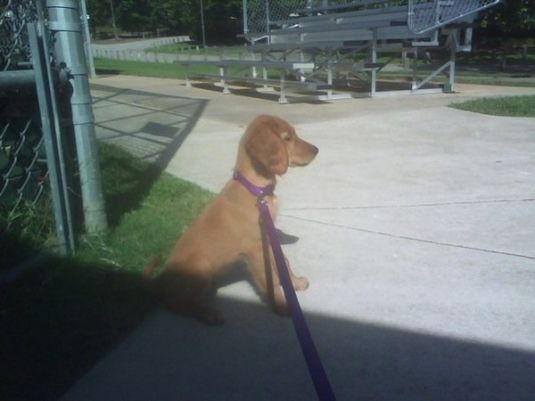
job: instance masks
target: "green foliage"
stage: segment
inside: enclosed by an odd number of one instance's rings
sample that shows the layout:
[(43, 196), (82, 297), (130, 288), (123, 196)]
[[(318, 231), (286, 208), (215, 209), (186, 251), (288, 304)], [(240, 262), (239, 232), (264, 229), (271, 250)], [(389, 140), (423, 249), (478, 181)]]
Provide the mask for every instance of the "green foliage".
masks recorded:
[(514, 38), (515, 37), (527, 38), (535, 36), (535, 1), (531, 0), (502, 0), (499, 4), (482, 13), (482, 18), (480, 22), (479, 37), (480, 41), (490, 40), (487, 36), (494, 38), (505, 39), (504, 37)]
[[(88, 7), (93, 27), (111, 26), (112, 22), (111, 9), (111, 2), (114, 6), (117, 26), (124, 31), (133, 32), (163, 32), (175, 34), (187, 34), (199, 42), (201, 37), (200, 0), (87, 0)], [(498, 5), (482, 12), (475, 38), (479, 41), (506, 36), (527, 38), (535, 36), (535, 0), (502, 0)], [(236, 40), (236, 35), (242, 33), (242, 0), (203, 0), (207, 42), (213, 45)], [(282, 8), (289, 0), (276, 2)]]
[[(105, 59), (95, 59), (97, 74), (108, 74), (131, 75), (165, 78), (185, 79), (186, 75), (186, 72), (184, 67), (178, 64), (164, 63), (155, 63), (131, 61), (125, 61)], [(214, 74), (219, 72), (217, 66), (206, 66), (195, 66), (195, 72), (201, 73)]]
[[(97, 74), (107, 74), (130, 75), (165, 78), (172, 78), (183, 79), (187, 76), (185, 68), (179, 64), (172, 63), (156, 63), (132, 61), (127, 61), (103, 59), (95, 59)], [(190, 67), (190, 73), (207, 74), (218, 74), (219, 70), (217, 66), (211, 65), (195, 65)], [(239, 74), (248, 75), (250, 71), (239, 70), (233, 71), (231, 68), (230, 70), (234, 75)]]
[[(201, 12), (199, 0), (87, 0), (88, 8), (91, 18), (90, 22), (94, 27), (112, 26), (111, 2), (113, 2), (116, 24), (122, 31), (138, 33), (145, 32), (189, 35), (199, 41), (201, 37)], [(219, 1), (215, 0), (203, 0), (204, 14), (207, 40), (212, 44), (236, 40), (236, 35), (242, 32), (242, 0)]]
[(54, 217), (52, 209), (52, 204), (49, 193), (45, 191), (37, 202), (23, 201), (14, 209), (5, 215), (0, 215), (0, 233), (4, 230), (8, 229), (10, 233), (31, 243), (37, 245), (51, 245), (55, 240), (55, 233)]
[[(212, 44), (219, 44), (236, 41), (236, 36), (242, 33), (243, 28), (242, 23), (242, 1), (230, 1), (204, 0), (205, 8), (205, 22), (207, 43)], [(196, 37), (200, 37), (198, 30)]]

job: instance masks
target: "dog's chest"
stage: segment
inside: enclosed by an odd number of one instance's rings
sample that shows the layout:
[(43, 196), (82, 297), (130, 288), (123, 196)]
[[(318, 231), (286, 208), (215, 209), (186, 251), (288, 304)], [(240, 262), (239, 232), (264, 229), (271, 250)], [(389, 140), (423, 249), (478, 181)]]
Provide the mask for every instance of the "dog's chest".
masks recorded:
[(272, 218), (274, 221), (277, 215), (278, 215), (279, 205), (278, 199), (276, 195), (269, 195), (271, 196), (266, 196), (265, 199), (267, 201), (269, 210)]

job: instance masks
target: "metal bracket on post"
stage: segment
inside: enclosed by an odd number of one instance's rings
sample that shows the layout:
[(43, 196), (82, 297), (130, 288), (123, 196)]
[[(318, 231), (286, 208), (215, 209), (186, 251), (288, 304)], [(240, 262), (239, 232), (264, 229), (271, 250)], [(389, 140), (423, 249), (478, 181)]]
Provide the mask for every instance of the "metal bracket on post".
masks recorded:
[(55, 40), (56, 58), (59, 64), (64, 63), (70, 72), (71, 83), (73, 92), (71, 98), (72, 117), (74, 129), (78, 160), (86, 231), (90, 233), (102, 232), (107, 226), (96, 139), (94, 128), (94, 121), (88, 77), (88, 71), (84, 54), (80, 16), (78, 9), (77, 0), (46, 0), (46, 6), (48, 10), (49, 29), (55, 33)]

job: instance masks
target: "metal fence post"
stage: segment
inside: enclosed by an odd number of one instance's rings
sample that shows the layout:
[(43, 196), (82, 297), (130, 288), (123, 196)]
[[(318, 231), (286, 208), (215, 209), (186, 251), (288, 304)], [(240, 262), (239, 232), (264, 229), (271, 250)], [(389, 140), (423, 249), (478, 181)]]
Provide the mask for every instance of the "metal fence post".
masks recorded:
[(80, 18), (82, 23), (83, 29), (83, 36), (84, 48), (86, 56), (88, 66), (89, 70), (89, 77), (95, 79), (96, 75), (91, 45), (91, 39), (89, 27), (89, 16), (87, 13), (86, 0), (80, 0), (80, 11), (81, 13)]
[(243, 0), (242, 6), (243, 20), (243, 30), (245, 35), (247, 35), (249, 32), (247, 12), (247, 0)]
[(64, 159), (57, 102), (55, 96), (49, 62), (47, 55), (47, 47), (44, 39), (42, 22), (28, 23), (27, 27), (34, 69), (32, 73), (36, 88), (40, 112), (48, 169), (53, 209), (55, 218), (58, 246), (61, 253), (65, 254), (74, 252), (74, 236), (72, 222), (71, 208), (68, 191), (67, 176)]
[(94, 119), (88, 77), (88, 71), (84, 54), (80, 16), (76, 0), (46, 0), (49, 19), (49, 29), (55, 33), (56, 45), (56, 56), (59, 64), (64, 63), (69, 74), (73, 92), (71, 98), (72, 115), (78, 159), (86, 232), (95, 233), (104, 230), (107, 226), (103, 197), (96, 139), (94, 128)]
[(265, 0), (265, 5), (266, 25), (266, 32), (268, 36), (268, 44), (271, 44), (271, 35), (270, 22), (271, 18), (270, 13), (270, 6), (269, 1), (271, 0)]

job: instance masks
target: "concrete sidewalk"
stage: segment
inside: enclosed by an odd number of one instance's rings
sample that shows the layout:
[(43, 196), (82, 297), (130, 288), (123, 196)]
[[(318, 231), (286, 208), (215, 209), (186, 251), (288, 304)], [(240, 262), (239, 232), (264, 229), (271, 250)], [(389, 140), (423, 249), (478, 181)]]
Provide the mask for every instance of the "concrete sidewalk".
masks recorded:
[[(531, 401), (535, 392), (535, 336), (535, 119), (485, 116), (446, 108), (447, 103), (485, 95), (535, 93), (535, 89), (457, 85), (460, 93), (350, 100), (331, 104), (292, 104), (283, 106), (261, 99), (221, 94), (182, 86), (179, 81), (142, 78), (108, 77), (93, 81), (99, 137), (123, 146), (136, 155), (165, 165), (168, 172), (217, 192), (230, 176), (238, 141), (248, 120), (260, 113), (278, 114), (294, 123), (300, 135), (320, 148), (319, 156), (308, 168), (293, 169), (280, 180), (277, 192), (282, 202), (278, 228), (301, 239), (295, 244), (284, 247), (296, 273), (309, 277), (311, 287), (298, 295), (338, 400), (498, 400)], [(220, 289), (217, 304), (224, 312), (228, 323), (214, 329), (158, 310), (66, 394), (62, 400), (204, 400), (315, 400), (315, 395), (290, 320), (273, 315), (244, 280)]]

